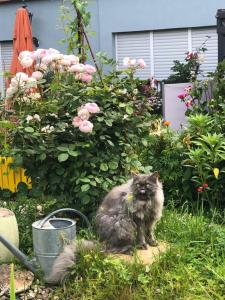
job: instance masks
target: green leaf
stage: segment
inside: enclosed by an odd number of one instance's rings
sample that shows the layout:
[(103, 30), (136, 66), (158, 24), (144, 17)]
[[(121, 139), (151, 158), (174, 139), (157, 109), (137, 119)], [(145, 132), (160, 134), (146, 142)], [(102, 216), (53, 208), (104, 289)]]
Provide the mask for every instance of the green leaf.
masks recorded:
[(68, 151), (69, 155), (70, 155), (74, 157), (77, 157), (79, 154), (79, 152), (77, 151), (70, 150)]
[(108, 165), (105, 163), (101, 163), (100, 168), (102, 171), (107, 171), (108, 169)]
[(25, 127), (24, 130), (29, 133), (33, 133), (34, 131), (35, 130), (31, 127)]
[(82, 182), (89, 183), (90, 181), (90, 179), (88, 178), (83, 178), (79, 180)]
[(88, 191), (90, 189), (90, 185), (89, 184), (85, 184), (81, 186), (81, 191), (84, 192)]
[(131, 106), (127, 106), (126, 109), (126, 113), (130, 115), (133, 114), (133, 108)]
[(115, 170), (118, 168), (118, 163), (116, 162), (109, 162), (109, 164), (108, 164), (110, 169)]
[(57, 150), (61, 151), (66, 152), (68, 151), (68, 147), (59, 146), (58, 145)]
[(146, 139), (142, 139), (142, 143), (146, 148), (148, 145), (148, 143)]
[(112, 125), (112, 120), (106, 119), (105, 122), (107, 125), (111, 127)]
[(58, 155), (58, 160), (59, 162), (63, 162), (67, 160), (69, 156), (69, 154), (67, 153), (60, 153), (62, 154)]
[(46, 158), (46, 154), (44, 153), (42, 153), (39, 157), (41, 161), (45, 160)]

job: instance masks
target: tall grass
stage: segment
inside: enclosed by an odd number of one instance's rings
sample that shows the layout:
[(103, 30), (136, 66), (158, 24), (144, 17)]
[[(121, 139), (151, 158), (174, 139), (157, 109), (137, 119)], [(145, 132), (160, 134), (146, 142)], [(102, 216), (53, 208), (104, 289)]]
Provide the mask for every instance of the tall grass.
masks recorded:
[(165, 210), (164, 215), (157, 229), (157, 235), (160, 240), (167, 241), (170, 246), (168, 251), (161, 255), (160, 259), (151, 266), (143, 266), (137, 261), (132, 264), (127, 264), (123, 262), (106, 257), (101, 253), (91, 253), (81, 257), (78, 264), (73, 268), (71, 278), (66, 283), (64, 289), (58, 288), (55, 293), (63, 299), (100, 300), (142, 300), (146, 299), (165, 300), (181, 299), (185, 300), (210, 299), (216, 299), (220, 300), (224, 299), (225, 287), (225, 226), (214, 223), (214, 219), (209, 219), (204, 216), (203, 211), (199, 210), (195, 215), (190, 213), (187, 209), (183, 209), (182, 213), (172, 210)]

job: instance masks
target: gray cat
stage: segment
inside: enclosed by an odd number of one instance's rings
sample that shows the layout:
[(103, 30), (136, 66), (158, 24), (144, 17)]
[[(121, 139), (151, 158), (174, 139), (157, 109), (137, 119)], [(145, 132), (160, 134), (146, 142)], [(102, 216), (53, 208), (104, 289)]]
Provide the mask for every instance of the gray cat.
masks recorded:
[[(96, 223), (97, 231), (102, 242), (101, 247), (103, 251), (122, 253), (130, 252), (134, 246), (144, 249), (146, 249), (148, 244), (155, 247), (157, 243), (154, 237), (154, 226), (161, 216), (163, 207), (164, 197), (162, 186), (157, 173), (147, 175), (133, 175), (133, 178), (123, 185), (115, 187), (107, 194), (97, 212), (96, 219)], [(69, 268), (76, 263), (78, 253), (85, 251), (90, 251), (99, 247), (98, 242), (81, 240), (64, 247), (63, 251), (57, 258), (54, 263), (50, 276), (46, 278), (48, 282), (54, 283), (58, 283), (63, 281), (69, 272)]]
[(130, 252), (134, 246), (143, 249), (147, 249), (148, 244), (152, 246), (157, 246), (157, 243), (154, 237), (154, 228), (156, 223), (161, 217), (163, 207), (164, 197), (162, 186), (157, 171), (156, 173), (145, 175), (133, 175), (133, 178), (124, 184), (113, 188), (105, 197), (97, 212), (96, 219), (96, 226), (101, 242), (104, 242), (106, 249), (112, 252), (123, 253)]

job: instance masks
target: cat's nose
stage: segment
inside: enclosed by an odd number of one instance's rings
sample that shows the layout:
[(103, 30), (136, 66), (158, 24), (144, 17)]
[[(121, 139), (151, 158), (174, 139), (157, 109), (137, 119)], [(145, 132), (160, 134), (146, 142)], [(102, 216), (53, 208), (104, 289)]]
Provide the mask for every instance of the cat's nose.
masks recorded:
[(140, 189), (140, 193), (143, 194), (147, 193), (146, 192), (146, 190), (144, 189)]

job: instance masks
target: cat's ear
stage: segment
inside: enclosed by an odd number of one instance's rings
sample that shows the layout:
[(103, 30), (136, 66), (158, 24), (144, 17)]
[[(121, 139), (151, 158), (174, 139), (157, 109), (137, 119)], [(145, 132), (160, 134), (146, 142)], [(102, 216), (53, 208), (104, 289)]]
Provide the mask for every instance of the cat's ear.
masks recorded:
[(159, 179), (160, 177), (158, 172), (155, 172), (151, 174), (150, 173), (149, 178), (151, 181), (156, 183)]
[(131, 173), (133, 180), (135, 180), (139, 178), (139, 174), (133, 171)]

